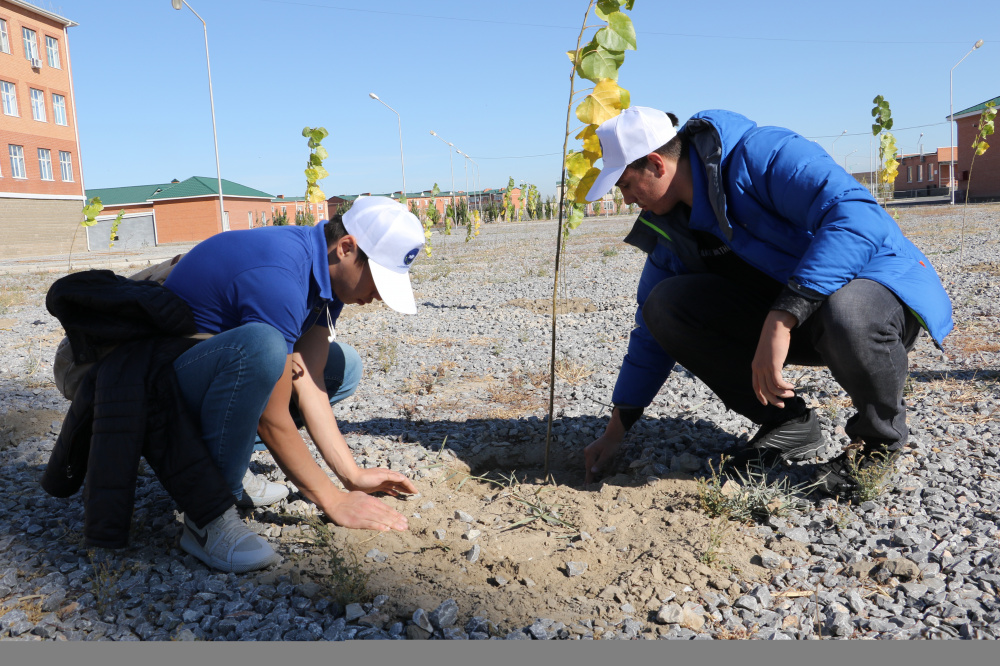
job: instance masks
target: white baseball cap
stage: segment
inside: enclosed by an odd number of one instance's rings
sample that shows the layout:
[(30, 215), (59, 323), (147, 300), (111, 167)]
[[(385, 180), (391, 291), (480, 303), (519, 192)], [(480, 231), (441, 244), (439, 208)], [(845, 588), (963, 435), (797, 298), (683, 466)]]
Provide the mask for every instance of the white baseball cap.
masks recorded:
[(386, 197), (364, 196), (358, 198), (342, 218), (346, 231), (356, 239), (359, 247), (366, 253), (373, 278), (381, 299), (391, 308), (404, 314), (416, 314), (416, 307), (409, 275), (409, 268), (425, 243), (424, 231), (418, 219), (402, 204)]
[(677, 134), (671, 120), (665, 112), (647, 107), (633, 106), (624, 110), (618, 115), (602, 123), (596, 131), (601, 143), (603, 168), (585, 198), (590, 202), (600, 199), (611, 190), (630, 163), (647, 155), (664, 145)]

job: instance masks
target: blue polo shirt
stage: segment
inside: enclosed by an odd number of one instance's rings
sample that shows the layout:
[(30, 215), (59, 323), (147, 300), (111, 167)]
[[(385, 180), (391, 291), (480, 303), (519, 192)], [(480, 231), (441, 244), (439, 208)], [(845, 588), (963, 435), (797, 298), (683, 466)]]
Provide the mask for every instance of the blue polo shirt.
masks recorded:
[(172, 270), (164, 285), (183, 299), (191, 309), (199, 331), (215, 334), (252, 322), (269, 324), (283, 334), (291, 354), (295, 342), (313, 325), (326, 325), (326, 309), (335, 321), (344, 306), (332, 293), (328, 264), (327, 246), (324, 235), (325, 220), (312, 227), (286, 226), (225, 232), (217, 234), (196, 245)]

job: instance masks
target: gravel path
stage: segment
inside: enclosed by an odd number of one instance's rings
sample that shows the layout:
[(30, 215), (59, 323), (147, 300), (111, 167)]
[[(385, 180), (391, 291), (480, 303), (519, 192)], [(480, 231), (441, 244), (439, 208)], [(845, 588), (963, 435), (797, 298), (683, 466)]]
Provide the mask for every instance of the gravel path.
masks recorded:
[[(565, 313), (560, 315), (555, 434), (550, 466), (556, 486), (539, 477), (544, 450), (554, 222), (486, 226), (474, 242), (434, 235), (434, 257), (421, 257), (413, 269), (420, 315), (406, 318), (378, 305), (348, 308), (338, 327), (339, 339), (355, 345), (367, 365), (357, 395), (336, 411), (359, 464), (388, 466), (413, 476), (422, 495), (393, 505), (410, 516), (411, 534), (382, 536), (325, 527), (294, 489), (286, 502), (244, 515), (252, 527), (273, 541), (286, 561), (269, 571), (240, 575), (213, 573), (177, 547), (181, 527), (173, 503), (145, 464), (141, 467), (130, 547), (116, 552), (88, 550), (82, 542), (83, 500), (49, 498), (37, 484), (68, 406), (51, 381), (52, 356), (62, 328), (44, 309), (45, 291), (60, 272), (28, 272), (23, 264), (0, 264), (0, 533), (0, 638), (22, 640), (308, 640), (448, 638), (568, 639), (693, 638), (1000, 638), (1000, 423), (997, 419), (1000, 205), (980, 205), (967, 213), (963, 262), (958, 249), (961, 208), (901, 208), (900, 226), (935, 264), (953, 301), (956, 327), (941, 352), (922, 336), (911, 356), (908, 397), (911, 438), (891, 487), (878, 499), (861, 503), (809, 501), (796, 511), (744, 524), (709, 519), (697, 506), (697, 479), (707, 477), (720, 451), (753, 433), (753, 425), (728, 411), (684, 370), (677, 370), (629, 437), (613, 476), (593, 489), (582, 487), (581, 448), (602, 431), (618, 365), (625, 350), (642, 256), (620, 242), (631, 219), (588, 221), (571, 236), (564, 264)], [(843, 443), (850, 402), (824, 369), (790, 368), (788, 375), (815, 405), (834, 454)], [(253, 470), (283, 479), (267, 454), (255, 454)], [(114, 269), (126, 274), (144, 264), (141, 257), (120, 257)], [(65, 257), (38, 266), (65, 272)], [(533, 510), (555, 512), (518, 526)], [(806, 471), (792, 468), (782, 474), (796, 482)], [(368, 576), (368, 593), (355, 589)]]

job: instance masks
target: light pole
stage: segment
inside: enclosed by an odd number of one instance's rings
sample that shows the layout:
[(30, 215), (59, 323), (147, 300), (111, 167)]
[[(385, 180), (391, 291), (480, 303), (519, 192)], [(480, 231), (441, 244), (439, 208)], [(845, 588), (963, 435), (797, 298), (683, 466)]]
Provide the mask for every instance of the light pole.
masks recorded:
[(469, 155), (464, 155), (466, 159), (472, 163), (474, 168), (473, 177), (473, 186), (477, 188), (477, 193), (476, 210), (480, 212), (481, 216), (481, 211), (480, 200), (481, 190), (477, 184), (477, 176), (479, 169), (478, 165)]
[(465, 172), (466, 188), (465, 192), (466, 202), (467, 212), (468, 210), (469, 199), (468, 180), (468, 163), (469, 157), (464, 153), (460, 150), (456, 148), (457, 153), (465, 158)]
[(844, 169), (849, 173), (850, 173), (848, 169), (848, 157), (859, 151), (856, 149), (845, 155), (844, 162)]
[(950, 84), (950, 112), (949, 117), (951, 133), (951, 144), (948, 149), (951, 154), (951, 165), (949, 170), (950, 182), (949, 186), (950, 194), (950, 204), (954, 205), (955, 184), (956, 182), (955, 173), (957, 165), (957, 158), (953, 104), (953, 75), (954, 69), (974, 51), (982, 46), (984, 42), (981, 38), (974, 45), (972, 49), (960, 60), (951, 68), (949, 86)]
[(403, 148), (401, 128), (401, 119), (398, 113), (391, 107), (382, 100), (374, 93), (369, 93), (369, 97), (382, 104), (396, 115), (398, 123), (401, 161), (402, 179), (403, 183), (402, 198), (406, 198), (405, 173), (405, 166), (403, 154)]
[(845, 129), (842, 133), (841, 135), (837, 136), (834, 140), (832, 144), (832, 149), (831, 153), (834, 158), (836, 158), (835, 151), (835, 149), (836, 141), (843, 137), (843, 136), (847, 134), (847, 130)]
[(922, 156), (923, 155), (922, 138), (925, 134), (921, 132), (918, 138), (918, 154)]
[(454, 179), (453, 162), (452, 153), (453, 143), (446, 141), (438, 135), (435, 131), (431, 130), (430, 134), (447, 145), (449, 148), (449, 159), (451, 170), (451, 189), (452, 207), (453, 215), (456, 214)]
[(224, 210), (223, 195), (217, 136), (216, 122), (214, 108), (214, 97), (211, 76), (207, 30), (207, 24), (185, 0), (171, 0), (172, 6), (175, 10), (181, 10), (182, 6), (187, 6), (203, 25), (205, 40), (206, 58), (210, 95), (210, 101), (212, 118), (214, 143), (217, 168), (217, 175), (220, 211), (220, 223), (224, 231), (229, 230)]

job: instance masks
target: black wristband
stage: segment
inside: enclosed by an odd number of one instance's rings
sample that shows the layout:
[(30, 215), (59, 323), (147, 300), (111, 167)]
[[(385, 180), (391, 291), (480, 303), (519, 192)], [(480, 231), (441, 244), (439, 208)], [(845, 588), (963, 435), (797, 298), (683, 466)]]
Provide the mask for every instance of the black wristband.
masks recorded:
[(619, 413), (619, 417), (626, 431), (630, 430), (633, 425), (637, 422), (642, 415), (644, 410), (640, 407), (628, 407), (616, 406), (615, 409), (617, 409)]

